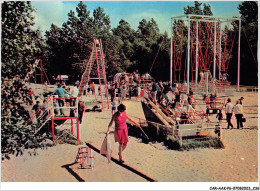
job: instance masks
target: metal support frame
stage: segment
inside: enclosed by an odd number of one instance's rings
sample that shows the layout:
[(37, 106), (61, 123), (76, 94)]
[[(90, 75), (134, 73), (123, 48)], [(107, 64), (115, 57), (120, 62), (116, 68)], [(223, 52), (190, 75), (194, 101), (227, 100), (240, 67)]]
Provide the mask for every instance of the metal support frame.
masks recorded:
[(173, 21), (171, 18), (171, 43), (170, 58), (170, 81), (172, 85), (172, 77), (173, 63), (172, 56), (173, 58)]
[(222, 40), (221, 42), (222, 35), (221, 30), (222, 26), (221, 28), (221, 22), (219, 22), (220, 33), (219, 34), (219, 80), (221, 77), (221, 67), (222, 69), (221, 62), (221, 54), (222, 56), (221, 52), (222, 52), (221, 44)]
[[(53, 99), (64, 99), (66, 98), (58, 98), (50, 97), (51, 99), (50, 112), (52, 115), (52, 129), (53, 141), (55, 141), (54, 126), (54, 121), (57, 120), (65, 120), (70, 119), (71, 121), (71, 131), (73, 135), (74, 131), (73, 124), (73, 119), (76, 119), (77, 121), (77, 141), (79, 141), (79, 127), (78, 110), (78, 97), (67, 97), (66, 99), (76, 99), (75, 106), (71, 107), (72, 106), (68, 107), (61, 107), (55, 108), (53, 104)], [(76, 117), (56, 117), (54, 113), (54, 109), (61, 109), (61, 108), (65, 109), (67, 108), (71, 109), (75, 109), (77, 110), (76, 115)]]
[(240, 87), (239, 89), (240, 83), (240, 47), (241, 43), (240, 45), (241, 41), (241, 19), (239, 19), (239, 37), (238, 41), (239, 39), (238, 46), (238, 64), (237, 79), (237, 89), (239, 92)]
[(217, 22), (215, 18), (214, 27), (214, 61), (213, 65), (214, 63), (213, 68), (213, 78), (215, 81), (216, 77), (216, 41), (217, 31), (216, 33)]
[(196, 22), (196, 68), (195, 81), (197, 87), (198, 81), (198, 42), (199, 44), (198, 39), (198, 19)]
[[(101, 80), (102, 79), (104, 80), (105, 88), (105, 94), (107, 98), (108, 109), (109, 107), (108, 92), (107, 81), (106, 77), (104, 59), (103, 50), (102, 46), (101, 39), (93, 39), (93, 46), (91, 54), (86, 66), (86, 68), (83, 74), (82, 75), (80, 85), (79, 93), (79, 97), (81, 97), (83, 94), (84, 87), (90, 80), (91, 79), (90, 76), (94, 62), (96, 61), (97, 70), (98, 76), (100, 93), (101, 97), (102, 109), (104, 108), (103, 97), (102, 95)], [(97, 102), (97, 98), (95, 96), (95, 98)], [(100, 76), (103, 75), (103, 78)]]
[[(189, 15), (184, 15), (173, 17), (171, 19), (171, 41), (170, 72), (170, 81), (172, 81), (173, 55), (173, 25), (174, 21), (179, 20), (183, 21), (187, 23), (188, 22), (188, 32), (187, 53), (187, 93), (189, 90), (189, 86), (190, 86), (189, 82), (190, 78), (189, 79), (190, 73), (190, 31), (190, 24), (192, 21), (197, 23), (200, 22), (214, 22), (214, 48), (214, 52), (213, 79), (216, 80), (216, 72), (217, 68), (216, 66), (216, 62), (217, 54), (219, 57), (219, 74), (218, 76), (220, 80), (221, 74), (221, 53), (222, 55), (221, 48), (221, 37), (222, 39), (221, 32), (222, 28), (221, 25), (228, 22), (233, 21), (239, 21), (239, 27), (238, 48), (238, 59), (237, 80), (237, 88), (239, 91), (240, 79), (240, 52), (241, 24), (241, 20), (239, 17), (235, 18), (223, 17), (218, 17), (202, 15), (197, 15), (187, 14)], [(197, 79), (198, 81), (197, 72), (197, 66), (199, 69), (199, 62), (197, 57), (198, 55), (197, 49), (198, 43), (198, 37), (196, 37), (196, 45), (197, 43), (196, 50), (196, 86), (197, 84)], [(219, 44), (217, 44), (217, 34), (219, 34)], [(219, 23), (219, 28), (217, 27), (217, 23)], [(198, 30), (198, 23), (197, 25), (197, 32)], [(217, 49), (217, 45), (218, 47), (218, 52)]]
[(190, 68), (190, 17), (188, 14), (188, 43), (187, 41), (188, 45), (187, 43), (188, 48), (187, 63), (187, 95), (189, 92), (189, 86), (190, 88), (189, 82)]

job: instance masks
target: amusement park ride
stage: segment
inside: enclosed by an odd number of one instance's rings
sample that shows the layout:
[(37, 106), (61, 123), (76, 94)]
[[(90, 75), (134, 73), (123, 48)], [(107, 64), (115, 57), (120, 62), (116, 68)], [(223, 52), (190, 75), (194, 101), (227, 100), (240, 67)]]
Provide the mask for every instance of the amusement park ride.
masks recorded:
[[(217, 87), (230, 87), (230, 82), (227, 81), (227, 74), (234, 44), (235, 41), (238, 40), (238, 57), (237, 84), (237, 88), (239, 91), (240, 75), (240, 44), (241, 22), (240, 18), (229, 18), (200, 15), (182, 15), (184, 16), (172, 17), (171, 22), (171, 46), (170, 77), (170, 81), (179, 82), (179, 84), (182, 80), (187, 82), (187, 93), (191, 87), (197, 89), (205, 88), (208, 84), (204, 83), (208, 80), (215, 92), (217, 91)], [(204, 78), (201, 85), (198, 80), (199, 80), (198, 76), (200, 72), (205, 73)], [(238, 25), (238, 36), (237, 32), (229, 29), (235, 29), (234, 25)], [(212, 72), (212, 79), (205, 79), (211, 75)], [(174, 73), (174, 80), (173, 77), (173, 71)]]

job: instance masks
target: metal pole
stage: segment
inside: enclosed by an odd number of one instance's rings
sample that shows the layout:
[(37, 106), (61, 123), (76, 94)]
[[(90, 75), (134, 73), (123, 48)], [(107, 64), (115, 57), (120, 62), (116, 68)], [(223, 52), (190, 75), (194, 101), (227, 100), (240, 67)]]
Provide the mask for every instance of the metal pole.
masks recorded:
[(208, 84), (209, 71), (207, 71), (206, 74), (206, 95), (208, 95), (208, 88), (209, 82)]
[(239, 31), (238, 46), (238, 64), (237, 79), (237, 89), (239, 92), (240, 80), (240, 50), (241, 36), (241, 19), (239, 19)]
[(214, 61), (213, 65), (214, 63), (213, 68), (213, 78), (215, 81), (216, 77), (216, 26), (217, 26), (216, 22), (216, 18), (215, 17), (214, 30)]
[(77, 141), (79, 141), (79, 120), (77, 118)]
[(99, 81), (100, 94), (101, 96), (102, 110), (104, 107), (102, 95), (101, 84), (100, 73), (99, 69), (99, 65), (98, 60), (99, 62), (98, 57), (97, 53), (98, 55), (98, 53), (96, 45), (96, 39), (94, 39), (95, 53), (96, 59), (97, 69)]
[(173, 53), (173, 21), (171, 18), (171, 43), (170, 58), (170, 81), (172, 84), (172, 71), (173, 59), (172, 61)]
[(101, 41), (101, 39), (99, 40), (100, 46), (101, 55), (102, 63), (102, 68), (103, 72), (104, 80), (106, 90), (106, 94), (107, 100), (108, 108), (109, 110), (109, 105), (108, 90), (107, 81), (106, 77), (105, 66), (104, 62), (103, 49)]
[(52, 117), (52, 129), (53, 141), (54, 143), (55, 139), (54, 126), (54, 119)]
[(189, 93), (189, 81), (190, 67), (190, 16), (188, 16), (188, 42), (186, 43), (188, 43), (187, 47), (188, 45), (188, 49), (187, 62), (187, 93)]
[(198, 19), (196, 22), (196, 68), (195, 81), (197, 87), (198, 79), (198, 42), (199, 44), (198, 39)]
[(73, 128), (73, 119), (71, 119), (71, 133), (73, 134), (74, 133)]
[(220, 25), (219, 29), (220, 27), (219, 32), (220, 32), (219, 39), (219, 79), (220, 81), (221, 67), (222, 69), (221, 62), (221, 46), (222, 40), (221, 42), (222, 34), (222, 28), (221, 30), (222, 26), (221, 28), (221, 22), (219, 22), (220, 24)]

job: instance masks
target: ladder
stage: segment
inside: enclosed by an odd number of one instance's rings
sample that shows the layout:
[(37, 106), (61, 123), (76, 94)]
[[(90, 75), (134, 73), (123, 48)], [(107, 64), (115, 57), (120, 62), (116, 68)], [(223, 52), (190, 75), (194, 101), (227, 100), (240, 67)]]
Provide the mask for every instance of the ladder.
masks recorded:
[(102, 93), (101, 82), (101, 80), (103, 80), (105, 85), (105, 94), (107, 98), (108, 107), (109, 109), (108, 92), (107, 81), (106, 76), (104, 60), (103, 52), (102, 47), (101, 39), (93, 39), (93, 46), (91, 54), (86, 66), (85, 70), (81, 78), (80, 86), (79, 88), (79, 92), (78, 96), (80, 97), (82, 96), (84, 91), (84, 87), (88, 84), (90, 80), (90, 76), (94, 63), (98, 64), (97, 65), (97, 76), (98, 74), (100, 93), (101, 97), (102, 109), (104, 108)]
[[(30, 79), (33, 73), (35, 72), (35, 77), (36, 75), (36, 68), (40, 68), (39, 69), (41, 72), (41, 84), (43, 84), (44, 80), (44, 75), (47, 80), (49, 84), (50, 84), (50, 83), (44, 69), (42, 64), (42, 60), (40, 59), (36, 59), (33, 65), (32, 66), (31, 70), (27, 73), (24, 79), (25, 82), (29, 82)], [(36, 83), (36, 76), (35, 78), (35, 85)]]
[(36, 59), (33, 65), (32, 64), (32, 69), (27, 73), (24, 80), (26, 82), (27, 80), (28, 82), (30, 78), (33, 73), (38, 65), (40, 61), (40, 59)]

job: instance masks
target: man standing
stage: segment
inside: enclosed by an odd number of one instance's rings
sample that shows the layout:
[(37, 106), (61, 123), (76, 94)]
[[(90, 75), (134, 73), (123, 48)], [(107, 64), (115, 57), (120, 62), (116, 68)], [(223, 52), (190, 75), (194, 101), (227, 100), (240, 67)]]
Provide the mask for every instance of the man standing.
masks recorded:
[(75, 98), (71, 98), (71, 101), (70, 106), (75, 106), (76, 99), (77, 96), (78, 98), (79, 91), (77, 87), (76, 86), (72, 86), (70, 92), (71, 97), (75, 97)]
[(64, 109), (62, 108), (64, 105), (65, 93), (69, 95), (69, 94), (66, 90), (62, 88), (60, 84), (58, 84), (58, 88), (52, 93), (49, 95), (51, 96), (57, 92), (58, 93), (58, 97), (61, 99), (58, 99), (59, 107), (61, 107), (60, 112), (61, 115), (64, 115)]
[(226, 116), (227, 120), (226, 118), (228, 124), (227, 128), (228, 130), (230, 125), (232, 129), (233, 128), (233, 124), (231, 122), (232, 112), (233, 106), (231, 102), (231, 100), (229, 97), (227, 100), (227, 103), (225, 107)]

